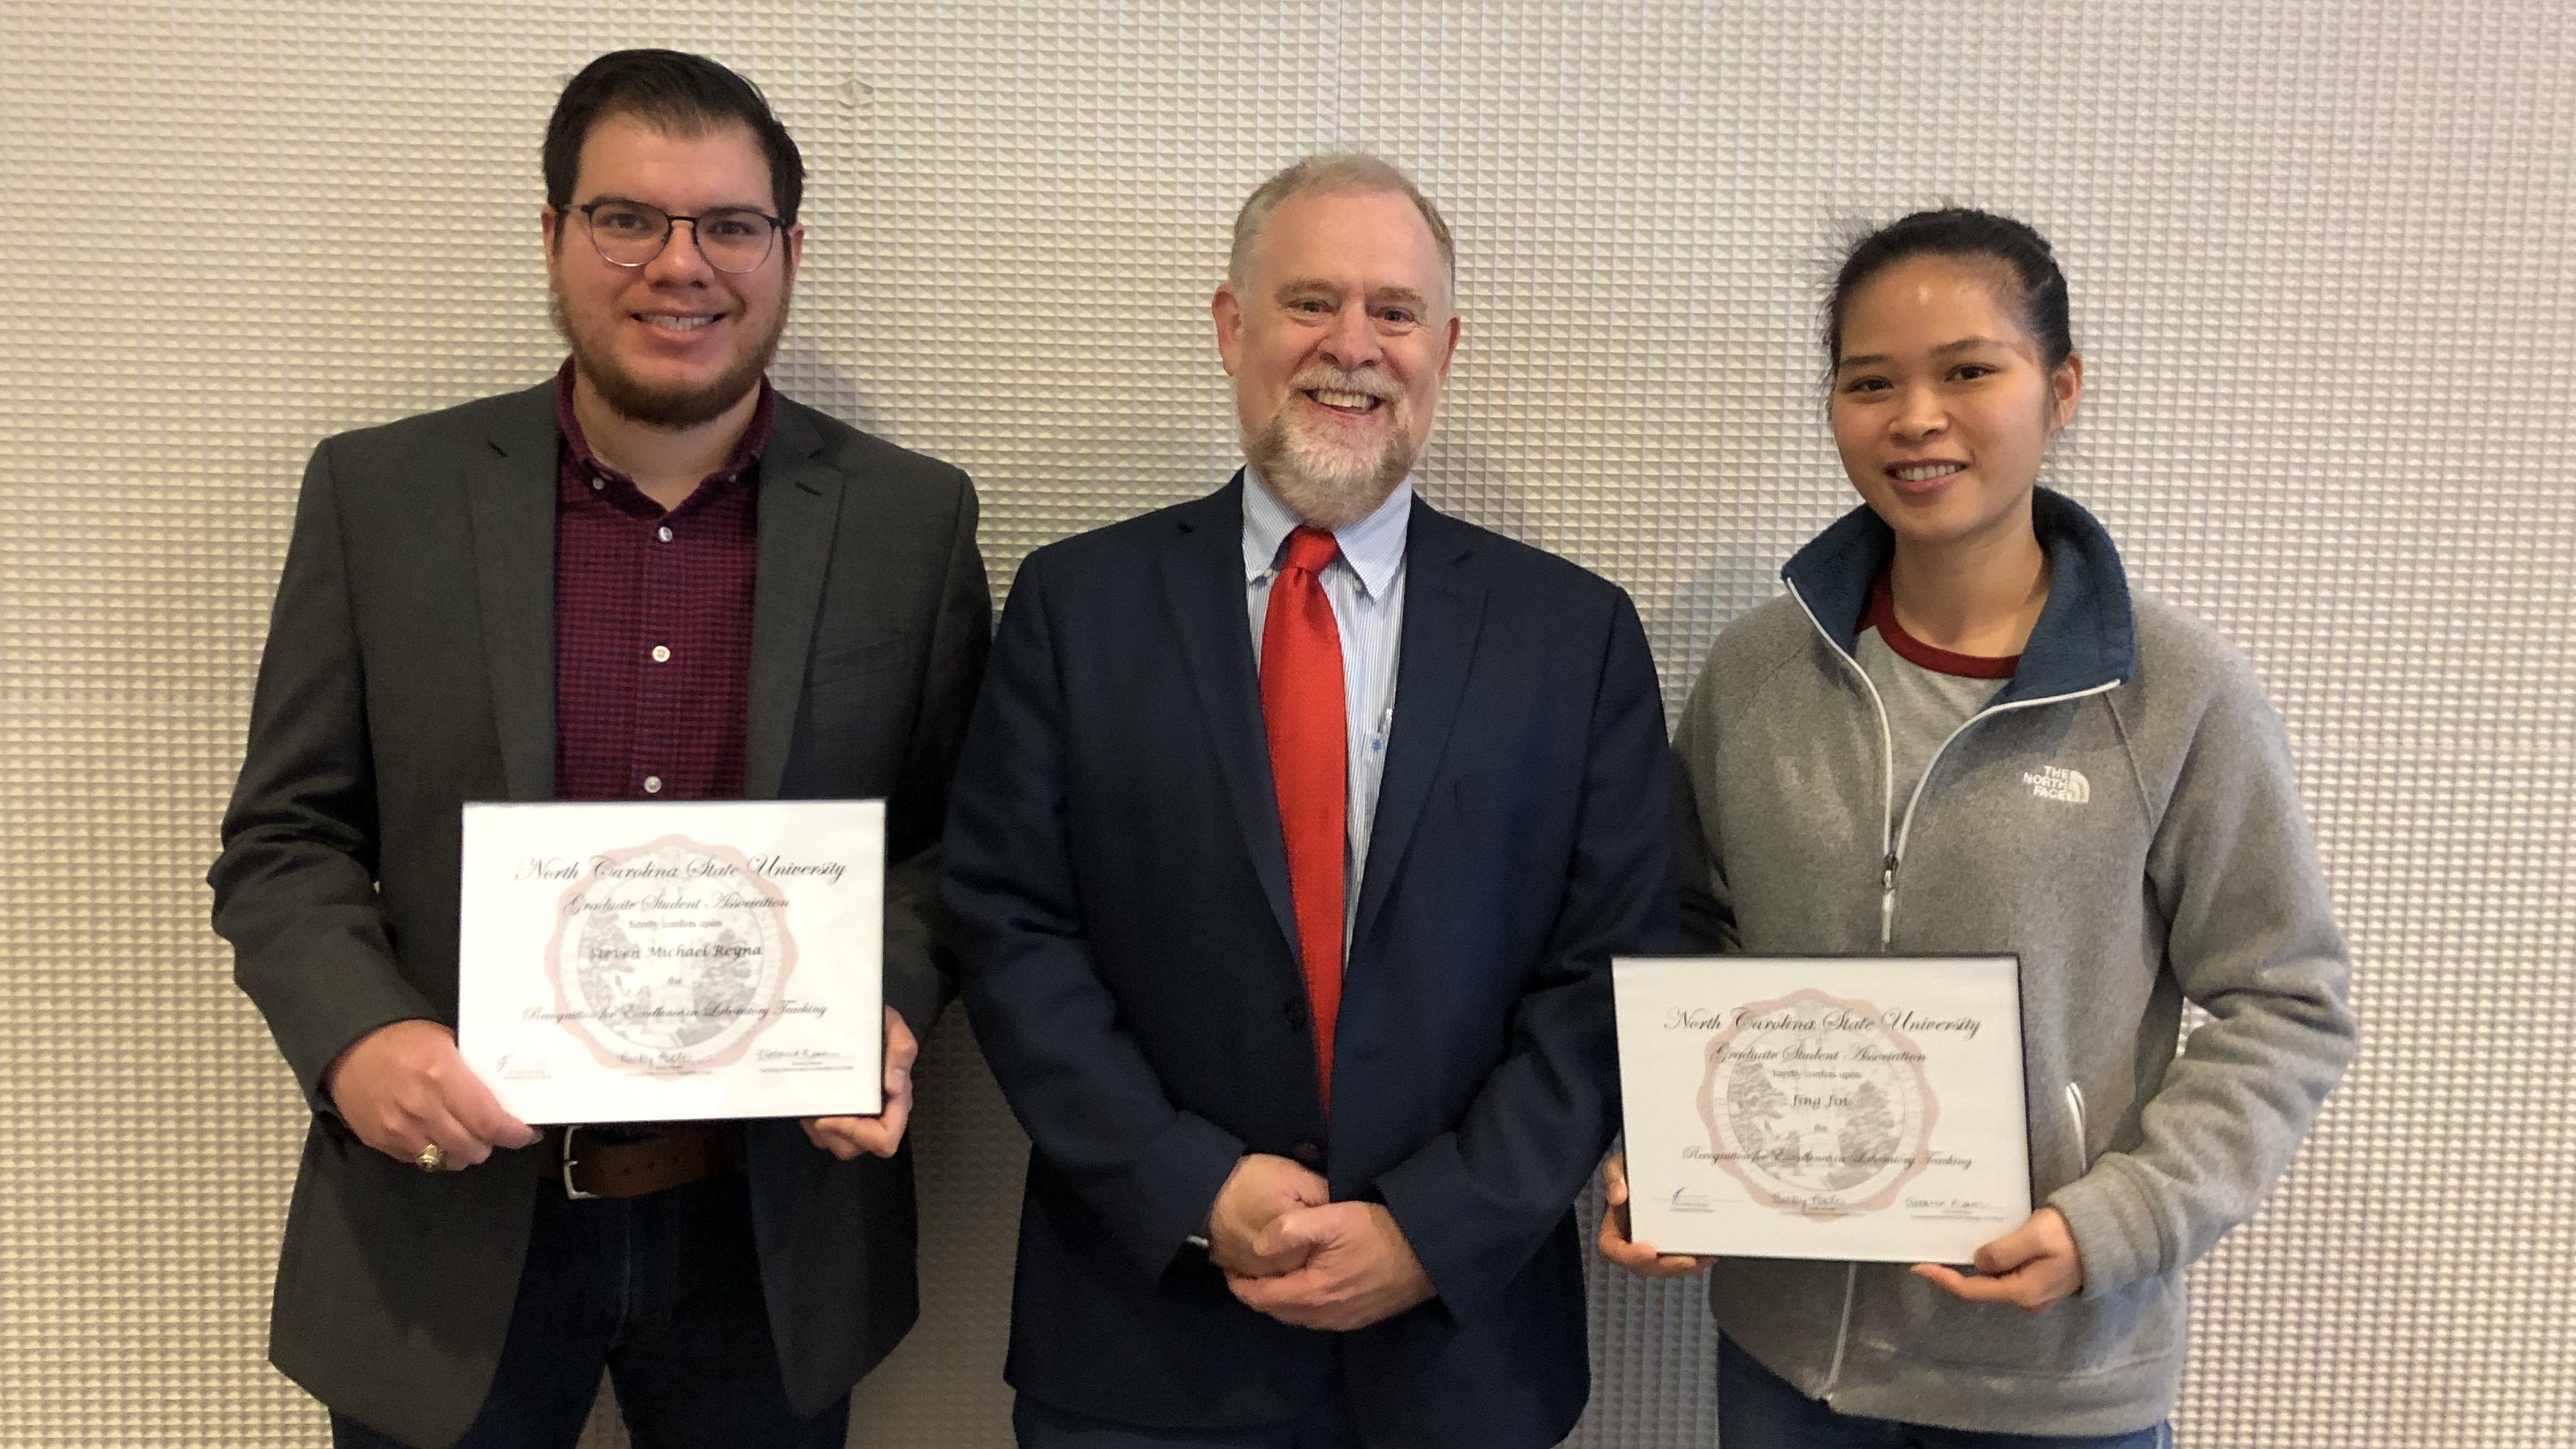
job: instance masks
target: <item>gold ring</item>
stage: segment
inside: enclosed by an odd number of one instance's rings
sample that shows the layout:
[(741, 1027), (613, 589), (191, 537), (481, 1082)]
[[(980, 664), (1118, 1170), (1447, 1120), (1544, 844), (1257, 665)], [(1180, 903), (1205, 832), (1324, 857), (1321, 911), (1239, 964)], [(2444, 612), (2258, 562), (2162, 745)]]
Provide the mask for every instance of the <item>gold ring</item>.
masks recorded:
[(434, 1141), (422, 1148), (413, 1160), (418, 1167), (426, 1172), (438, 1172), (444, 1167), (446, 1156), (443, 1148)]

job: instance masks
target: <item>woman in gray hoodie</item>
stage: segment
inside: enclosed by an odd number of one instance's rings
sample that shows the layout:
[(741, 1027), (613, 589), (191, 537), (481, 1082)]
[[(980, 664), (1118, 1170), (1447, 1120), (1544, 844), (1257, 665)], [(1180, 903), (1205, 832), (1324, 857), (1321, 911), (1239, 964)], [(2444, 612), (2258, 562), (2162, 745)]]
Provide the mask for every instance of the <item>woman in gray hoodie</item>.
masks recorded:
[[(2284, 733), (2247, 662), (2218, 635), (2167, 605), (2130, 595), (2113, 541), (2087, 511), (2035, 482), (2050, 439), (2075, 416), (2084, 372), (2070, 338), (2066, 284), (2046, 242), (2021, 222), (1953, 209), (1911, 215), (1861, 240), (1844, 261), (1828, 306), (1832, 430), (1862, 504), (1789, 560), (1786, 594), (1745, 614), (1714, 645), (1677, 730), (1706, 856), (1684, 899), (1700, 947), (1764, 954), (2019, 954), (2036, 1213), (1978, 1252), (1972, 1275), (1944, 1267), (1668, 1256), (1628, 1239), (1619, 1159), (1606, 1168), (1605, 1257), (1657, 1277), (1713, 1269), (1722, 1446), (2163, 1446), (2187, 1339), (2182, 1271), (2253, 1211), (2290, 1158), (2352, 1052), (2347, 955), (2301, 814)], [(2210, 1016), (2175, 1049), (2186, 1001)]]

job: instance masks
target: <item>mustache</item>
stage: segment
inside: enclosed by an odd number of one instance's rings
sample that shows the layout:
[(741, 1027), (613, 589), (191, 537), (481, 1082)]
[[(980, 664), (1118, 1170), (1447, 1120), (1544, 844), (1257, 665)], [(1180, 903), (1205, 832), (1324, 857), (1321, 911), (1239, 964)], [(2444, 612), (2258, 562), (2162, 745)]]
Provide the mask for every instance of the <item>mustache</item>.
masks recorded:
[(1381, 369), (1372, 367), (1349, 372), (1326, 364), (1316, 364), (1301, 370), (1290, 379), (1290, 388), (1300, 391), (1326, 390), (1356, 393), (1385, 400), (1394, 400), (1400, 397), (1401, 391), (1394, 379)]

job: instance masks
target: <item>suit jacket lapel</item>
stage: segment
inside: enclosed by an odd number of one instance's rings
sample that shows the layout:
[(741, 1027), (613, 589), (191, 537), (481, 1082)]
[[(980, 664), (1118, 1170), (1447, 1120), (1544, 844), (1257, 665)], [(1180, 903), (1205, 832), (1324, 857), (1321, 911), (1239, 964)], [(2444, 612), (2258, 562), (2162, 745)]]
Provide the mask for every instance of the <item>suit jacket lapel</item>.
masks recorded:
[(1291, 945), (1296, 940), (1284, 845), (1259, 702), (1259, 683), (1246, 614), (1242, 548), (1242, 479), (1239, 471), (1225, 489), (1181, 510), (1178, 529), (1166, 539), (1161, 561), (1165, 587), (1182, 652), (1225, 784), (1243, 830), (1249, 855), (1283, 936)]
[(1408, 526), (1406, 595), (1393, 720), (1352, 935), (1354, 954), (1380, 911), (1432, 791), (1461, 701), (1481, 624), (1486, 589), (1463, 565), (1472, 551), (1468, 531), (1416, 498)]
[(554, 734), (553, 591), (558, 437), (554, 423), (552, 382), (520, 394), (485, 440), (489, 450), (467, 465), (466, 493), (481, 630), (508, 797), (515, 801), (543, 801), (553, 794)]
[(782, 398), (769, 445), (760, 463), (757, 509), (757, 565), (745, 743), (745, 794), (754, 799), (774, 799), (780, 790), (835, 536), (844, 476), (816, 459), (823, 441), (808, 419)]

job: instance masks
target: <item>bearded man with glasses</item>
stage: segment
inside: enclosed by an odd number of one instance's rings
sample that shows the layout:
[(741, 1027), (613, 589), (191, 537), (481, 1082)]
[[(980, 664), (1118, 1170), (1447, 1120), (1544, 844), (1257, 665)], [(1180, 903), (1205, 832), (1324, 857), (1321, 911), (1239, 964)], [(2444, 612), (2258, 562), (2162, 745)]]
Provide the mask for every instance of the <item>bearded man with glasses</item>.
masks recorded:
[[(803, 249), (799, 152), (754, 86), (711, 60), (665, 51), (626, 51), (593, 61), (563, 91), (545, 139), (542, 231), (554, 317), (572, 355), (544, 385), (324, 440), (307, 470), (255, 697), (246, 758), (213, 868), (215, 923), (313, 1111), (281, 1256), (270, 1357), (329, 1407), (336, 1445), (573, 1446), (605, 1368), (638, 1446), (841, 1446), (850, 1387), (901, 1338), (916, 1314), (913, 1181), (903, 1141), (915, 1047), (954, 988), (931, 896), (949, 781), (989, 644), (989, 602), (967, 478), (779, 396), (767, 382)], [(886, 1111), (879, 1117), (535, 1130), (508, 1115), (455, 1046), (460, 809), (466, 800), (885, 798)]]

